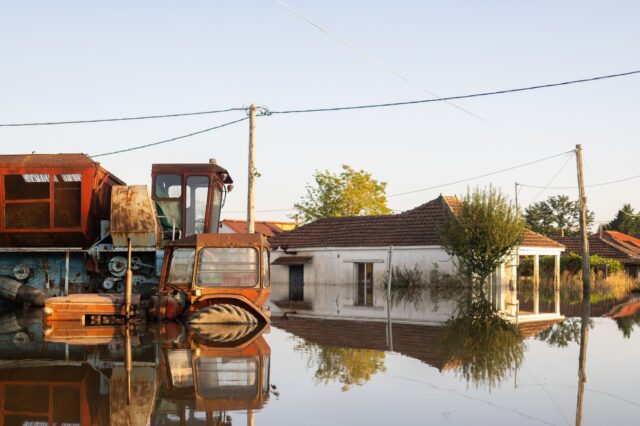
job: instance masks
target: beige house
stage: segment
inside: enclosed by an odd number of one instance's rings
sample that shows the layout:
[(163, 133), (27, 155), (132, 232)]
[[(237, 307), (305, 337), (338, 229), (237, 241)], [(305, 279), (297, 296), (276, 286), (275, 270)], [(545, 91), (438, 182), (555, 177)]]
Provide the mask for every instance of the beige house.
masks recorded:
[[(274, 312), (293, 309), (300, 314), (326, 317), (386, 320), (388, 312), (396, 322), (423, 323), (442, 323), (454, 315), (457, 307), (453, 300), (433, 300), (429, 291), (424, 291), (420, 298), (412, 303), (392, 305), (391, 312), (387, 311), (384, 275), (389, 268), (389, 251), (393, 247), (391, 265), (420, 270), (427, 283), (435, 270), (440, 274), (456, 274), (455, 263), (440, 244), (437, 232), (439, 226), (450, 212), (456, 213), (461, 205), (460, 199), (449, 196), (441, 196), (411, 210), (396, 215), (326, 218), (283, 233), (270, 239), (272, 247), (272, 299)], [(534, 267), (536, 273), (531, 294), (526, 298), (533, 302), (528, 312), (521, 311), (518, 296), (517, 263), (515, 258), (500, 266), (491, 277), (490, 297), (495, 308), (517, 321), (560, 319), (559, 284), (555, 285), (555, 302), (553, 312), (541, 312), (539, 300), (539, 267)], [(518, 256), (532, 256), (537, 266), (540, 255), (555, 255), (557, 262), (556, 283), (559, 283), (559, 259), (564, 246), (537, 233), (526, 231), (518, 251)]]

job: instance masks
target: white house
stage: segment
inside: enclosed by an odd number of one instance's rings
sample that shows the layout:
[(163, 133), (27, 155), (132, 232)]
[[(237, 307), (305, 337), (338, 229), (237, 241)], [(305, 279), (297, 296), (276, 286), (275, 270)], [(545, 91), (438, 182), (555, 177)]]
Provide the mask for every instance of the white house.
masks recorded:
[[(388, 316), (384, 277), (389, 265), (390, 247), (393, 247), (391, 265), (412, 269), (418, 267), (427, 281), (435, 267), (442, 274), (455, 274), (455, 263), (439, 243), (438, 228), (449, 213), (459, 211), (462, 202), (455, 197), (442, 196), (399, 215), (344, 217), (322, 219), (271, 238), (272, 252), (271, 280), (273, 287), (271, 298), (274, 310), (294, 310), (299, 314), (327, 317), (372, 319), (386, 320)], [(559, 259), (564, 246), (537, 233), (526, 231), (519, 249), (519, 256), (532, 256), (535, 260), (533, 306), (530, 312), (518, 312), (516, 258), (497, 268), (491, 279), (491, 299), (497, 309), (520, 321), (562, 318), (559, 311)], [(456, 305), (452, 300), (432, 300), (430, 292), (424, 291), (419, 300), (392, 306), (390, 314), (395, 322), (424, 323), (439, 323), (445, 321), (455, 313)], [(555, 306), (553, 312), (541, 313), (539, 309), (539, 259), (541, 255), (556, 255), (555, 292)]]

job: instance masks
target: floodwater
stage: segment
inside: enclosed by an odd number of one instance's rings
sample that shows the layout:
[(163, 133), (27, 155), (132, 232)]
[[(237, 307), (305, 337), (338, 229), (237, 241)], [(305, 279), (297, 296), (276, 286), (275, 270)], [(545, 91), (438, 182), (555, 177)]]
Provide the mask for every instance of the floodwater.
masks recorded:
[[(38, 311), (21, 311), (0, 317), (0, 425), (64, 424), (247, 425), (461, 425), (480, 424), (503, 425), (576, 425), (576, 410), (579, 405), (583, 425), (636, 425), (640, 423), (640, 316), (619, 319), (591, 318), (583, 331), (581, 318), (571, 318), (560, 324), (522, 327), (523, 341), (509, 341), (499, 336), (486, 348), (461, 344), (461, 348), (444, 347), (445, 328), (395, 324), (389, 337), (386, 324), (297, 318), (277, 319), (264, 330), (247, 327), (206, 327), (189, 331), (179, 324), (137, 325), (129, 329), (57, 325), (51, 328), (44, 327)], [(588, 332), (585, 365), (586, 380), (580, 405), (578, 373), (581, 333)]]

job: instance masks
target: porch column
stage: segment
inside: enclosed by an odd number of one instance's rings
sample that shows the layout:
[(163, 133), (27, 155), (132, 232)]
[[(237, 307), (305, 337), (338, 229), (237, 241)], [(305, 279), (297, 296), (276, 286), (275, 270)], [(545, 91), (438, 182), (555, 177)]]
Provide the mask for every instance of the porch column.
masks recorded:
[(560, 316), (560, 276), (561, 278), (560, 269), (560, 255), (559, 253), (555, 255), (554, 274), (554, 299), (555, 313)]
[(534, 314), (539, 314), (539, 287), (540, 283), (539, 262), (539, 255), (535, 253), (533, 263), (533, 308)]

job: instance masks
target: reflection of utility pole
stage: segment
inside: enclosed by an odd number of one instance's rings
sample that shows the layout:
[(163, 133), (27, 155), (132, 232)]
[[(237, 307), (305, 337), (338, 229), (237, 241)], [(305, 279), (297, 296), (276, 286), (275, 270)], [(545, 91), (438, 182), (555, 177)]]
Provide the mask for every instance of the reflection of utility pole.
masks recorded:
[(582, 164), (582, 149), (581, 145), (576, 145), (576, 154), (578, 178), (580, 210), (580, 226), (582, 245), (582, 261), (583, 291), (580, 346), (579, 357), (578, 386), (576, 412), (576, 426), (582, 425), (582, 415), (584, 391), (586, 380), (586, 361), (589, 323), (590, 317), (590, 262), (588, 240), (586, 221), (586, 197), (584, 188), (584, 184)]
[(254, 103), (249, 108), (250, 119), (249, 132), (249, 142), (248, 165), (248, 178), (247, 211), (247, 233), (251, 234), (255, 232), (254, 217), (254, 188), (256, 175), (255, 166), (254, 141), (255, 141), (255, 127), (256, 107)]
[(388, 264), (387, 279), (387, 316), (388, 321), (387, 328), (387, 342), (389, 351), (393, 351), (392, 325), (391, 320), (391, 295), (392, 275), (393, 271), (392, 262), (393, 246), (390, 246), (389, 249)]

